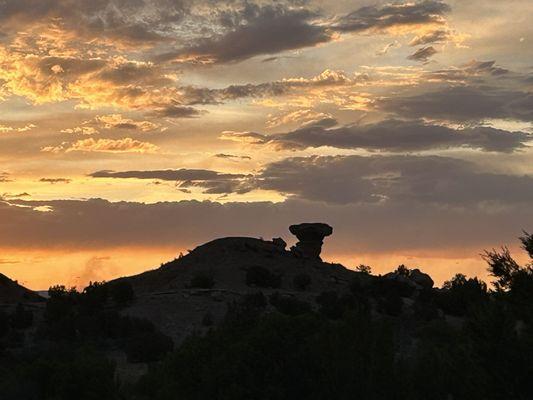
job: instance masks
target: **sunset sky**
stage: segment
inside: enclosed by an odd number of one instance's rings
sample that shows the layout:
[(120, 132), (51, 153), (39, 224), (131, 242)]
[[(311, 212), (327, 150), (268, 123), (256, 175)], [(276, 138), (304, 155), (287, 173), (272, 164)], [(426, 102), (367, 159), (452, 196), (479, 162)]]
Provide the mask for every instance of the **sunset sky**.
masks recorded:
[(533, 230), (533, 6), (532, 0), (427, 0), (423, 1), (319, 0), (0, 0), (0, 272), (36, 290), (58, 283), (81, 286), (92, 280), (103, 280), (152, 268), (206, 241), (221, 236), (283, 237), (293, 244), (288, 225), (300, 222), (326, 222), (334, 227), (334, 235), (326, 240), (323, 258), (350, 266), (369, 263), (376, 274), (392, 270), (401, 263), (428, 271), (438, 283), (458, 272), (487, 278), (480, 253), (485, 249), (509, 244), (519, 255), (516, 238), (525, 230)]

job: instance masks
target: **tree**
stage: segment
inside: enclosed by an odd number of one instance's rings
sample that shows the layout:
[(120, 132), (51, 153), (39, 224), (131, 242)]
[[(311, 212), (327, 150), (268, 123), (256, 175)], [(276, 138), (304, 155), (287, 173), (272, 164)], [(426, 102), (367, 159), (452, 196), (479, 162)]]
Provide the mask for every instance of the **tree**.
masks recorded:
[(508, 248), (504, 246), (499, 253), (496, 249), (489, 251), (485, 251), (482, 257), (487, 263), (489, 272), (497, 279), (493, 283), (498, 291), (505, 291), (509, 290), (513, 280), (513, 276), (521, 269), (520, 265), (513, 259)]

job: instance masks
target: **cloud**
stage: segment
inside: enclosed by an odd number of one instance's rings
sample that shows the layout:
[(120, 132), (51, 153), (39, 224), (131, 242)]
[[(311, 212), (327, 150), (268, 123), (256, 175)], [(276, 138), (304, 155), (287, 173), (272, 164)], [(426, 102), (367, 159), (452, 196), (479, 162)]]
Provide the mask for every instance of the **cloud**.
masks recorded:
[(462, 122), (501, 118), (502, 119), (512, 119), (531, 122), (533, 118), (533, 94), (517, 90), (501, 89), (496, 87), (486, 86), (477, 87), (473, 86), (457, 86), (444, 88), (404, 97), (400, 96), (381, 100), (376, 103), (378, 108), (411, 118), (428, 118)]
[(70, 100), (75, 102), (78, 108), (89, 109), (110, 108), (151, 113), (170, 118), (184, 118), (199, 115), (200, 111), (186, 106), (187, 101), (183, 96), (183, 91), (177, 86), (177, 75), (162, 71), (160, 67), (148, 62), (130, 61), (121, 56), (115, 56), (102, 51), (97, 53), (102, 55), (98, 58), (82, 52), (77, 48), (68, 51), (77, 55), (66, 57), (43, 57), (37, 48), (33, 55), (30, 48), (26, 48), (24, 53), (8, 48), (3, 48), (0, 43), (0, 89), (8, 95), (24, 97), (35, 104), (57, 103)]
[(42, 152), (57, 153), (68, 152), (98, 152), (121, 153), (155, 153), (159, 151), (159, 147), (151, 143), (141, 141), (130, 138), (116, 139), (118, 140), (108, 139), (98, 139), (91, 138), (69, 143), (64, 143), (58, 146), (49, 146), (41, 149)]
[(419, 49), (414, 53), (407, 57), (410, 60), (422, 62), (426, 62), (434, 55), (438, 53), (438, 51), (432, 46), (426, 46), (428, 47), (423, 47)]
[(201, 189), (203, 193), (210, 194), (245, 193), (253, 189), (250, 185), (248, 181), (251, 177), (249, 175), (241, 174), (221, 173), (216, 171), (201, 169), (180, 169), (176, 170), (162, 170), (140, 171), (124, 171), (120, 172), (110, 171), (98, 171), (89, 175), (94, 178), (149, 179), (154, 180), (175, 181), (179, 189), (188, 189), (196, 187)]
[(4, 33), (11, 34), (18, 32), (24, 27), (28, 31), (45, 27), (49, 24), (54, 24), (56, 29), (62, 35), (76, 38), (81, 41), (89, 41), (96, 39), (127, 46), (153, 44), (167, 39), (160, 31), (163, 21), (175, 21), (186, 14), (185, 3), (180, 1), (154, 0), (147, 2), (142, 1), (124, 2), (117, 0), (107, 0), (83, 3), (73, 0), (56, 1), (14, 0), (7, 0), (0, 3), (0, 20)]
[(247, 6), (241, 12), (244, 17), (242, 21), (227, 32), (198, 40), (194, 45), (173, 51), (161, 54), (157, 57), (157, 61), (178, 61), (182, 62), (191, 61), (203, 63), (222, 63), (239, 61), (259, 55), (270, 54), (312, 46), (330, 41), (332, 37), (323, 26), (312, 23), (319, 15), (305, 9), (290, 9), (280, 5), (274, 6), (269, 5), (260, 7)]
[(63, 178), (43, 178), (39, 179), (39, 183), (40, 182), (53, 184), (62, 183), (66, 184), (71, 183), (71, 179)]
[(27, 132), (37, 127), (33, 124), (28, 124), (24, 126), (16, 128), (11, 126), (7, 126), (0, 124), (0, 133), (18, 132), (19, 133)]
[(506, 205), (522, 203), (526, 204), (533, 201), (533, 176), (523, 176), (499, 174), (481, 171), (476, 165), (466, 161), (452, 158), (435, 156), (354, 156), (304, 157), (290, 158), (269, 164), (255, 177), (257, 183), (262, 189), (273, 190), (301, 199), (341, 204), (354, 203), (388, 203), (405, 202), (409, 204), (421, 203), (460, 206), (493, 202)]
[(221, 153), (217, 153), (219, 154), (215, 154), (216, 159), (217, 158), (224, 159), (234, 159), (249, 160), (253, 159), (249, 156), (245, 156), (229, 154)]
[(386, 54), (392, 49), (401, 47), (401, 45), (398, 41), (394, 41), (385, 45), (383, 48), (375, 52), (377, 56), (382, 56)]
[(422, 1), (403, 3), (386, 4), (382, 6), (366, 6), (344, 16), (340, 17), (332, 27), (334, 29), (341, 32), (361, 32), (380, 33), (404, 27), (411, 28), (421, 25), (433, 24), (440, 25), (445, 23), (444, 15), (451, 11), (451, 7), (441, 1), (427, 0)]
[(487, 151), (511, 153), (525, 147), (527, 142), (533, 140), (533, 135), (523, 132), (512, 132), (486, 127), (478, 127), (459, 129), (455, 129), (444, 126), (427, 124), (420, 120), (413, 121), (387, 120), (372, 124), (336, 126), (336, 121), (329, 118), (320, 121), (316, 121), (290, 132), (268, 135), (252, 132), (223, 132), (220, 138), (249, 144), (262, 145), (270, 145), (279, 150), (290, 150), (324, 146), (347, 149), (364, 149), (372, 151), (379, 151), (402, 152), (465, 147)]
[[(330, 223), (334, 228), (334, 234), (324, 245), (326, 253), (379, 253), (402, 252), (427, 254), (432, 251), (447, 254), (469, 251), (474, 257), (483, 249), (502, 243), (514, 243), (525, 222), (533, 220), (533, 211), (529, 204), (514, 204), (508, 207), (487, 208), (479, 203), (472, 203), (466, 208), (414, 202), (330, 204), (293, 199), (278, 203), (265, 202), (251, 203), (227, 203), (187, 201), (148, 204), (132, 202), (109, 202), (105, 200), (93, 199), (87, 201), (73, 200), (60, 200), (44, 202), (22, 201), (17, 205), (0, 202), (0, 219), (3, 225), (0, 238), (3, 248), (39, 249), (95, 249), (99, 251), (121, 247), (161, 248), (171, 247), (177, 250), (191, 248), (214, 238), (228, 236), (277, 237), (281, 235), (288, 240), (295, 239), (287, 232), (290, 224), (308, 221), (322, 221)], [(34, 208), (47, 205), (53, 210), (46, 213), (34, 211)]]
[(290, 112), (282, 115), (276, 116), (271, 116), (267, 122), (267, 127), (272, 128), (282, 125), (290, 124), (295, 123), (310, 123), (322, 120), (333, 117), (329, 114), (315, 111), (311, 109), (304, 109)]
[(119, 114), (109, 114), (95, 117), (95, 122), (102, 124), (104, 129), (118, 129), (135, 130), (139, 130), (143, 132), (147, 132), (155, 130), (161, 126), (159, 124), (148, 121), (136, 121), (132, 119), (126, 118)]
[(10, 174), (6, 172), (1, 172), (0, 170), (0, 183), (12, 182), (12, 179), (10, 178)]
[(448, 41), (452, 38), (452, 34), (449, 30), (445, 29), (438, 29), (433, 31), (416, 36), (409, 42), (409, 46), (422, 46), (435, 43), (444, 43)]

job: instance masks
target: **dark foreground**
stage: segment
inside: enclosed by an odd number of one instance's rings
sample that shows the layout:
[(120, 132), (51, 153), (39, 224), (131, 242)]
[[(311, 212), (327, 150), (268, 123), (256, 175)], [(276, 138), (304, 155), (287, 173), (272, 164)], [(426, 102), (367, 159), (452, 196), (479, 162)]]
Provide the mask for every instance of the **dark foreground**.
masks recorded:
[[(533, 399), (533, 269), (531, 265), (519, 266), (505, 249), (486, 253), (485, 257), (494, 279), (494, 288), (489, 290), (484, 282), (458, 275), (438, 290), (426, 274), (401, 266), (393, 273), (378, 277), (371, 275), (369, 268), (362, 266), (356, 271), (345, 270), (341, 266), (294, 258), (283, 249), (275, 250), (271, 242), (247, 245), (237, 253), (227, 250), (228, 242), (221, 242), (209, 250), (226, 249), (228, 265), (236, 265), (235, 253), (249, 265), (220, 275), (210, 269), (196, 267), (207, 250), (198, 250), (144, 277), (92, 284), (81, 293), (62, 287), (51, 288), (47, 302), (32, 298), (4, 305), (0, 312), (0, 400), (53, 399), (262, 399), (266, 400), (287, 399), (455, 399)], [(199, 321), (183, 341), (175, 325), (171, 326), (143, 305), (149, 301), (170, 302), (175, 297), (195, 302), (190, 315)], [(158, 278), (185, 280), (181, 274), (170, 270), (189, 271), (182, 290), (175, 284), (173, 297), (160, 289)], [(533, 260), (533, 235), (522, 237), (523, 246)], [(271, 264), (284, 266), (281, 270), (269, 268)], [(220, 316), (221, 303), (225, 312)], [(139, 317), (142, 310), (147, 318)]]

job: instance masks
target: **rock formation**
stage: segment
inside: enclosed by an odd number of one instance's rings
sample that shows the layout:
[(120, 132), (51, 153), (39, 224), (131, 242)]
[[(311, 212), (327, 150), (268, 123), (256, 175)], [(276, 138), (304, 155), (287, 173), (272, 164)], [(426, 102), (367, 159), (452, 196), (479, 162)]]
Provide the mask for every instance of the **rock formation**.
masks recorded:
[(296, 225), (291, 225), (289, 228), (290, 232), (296, 236), (299, 241), (290, 250), (298, 257), (314, 259), (320, 259), (320, 255), (324, 237), (331, 235), (333, 231), (332, 227), (323, 223), (304, 223)]

